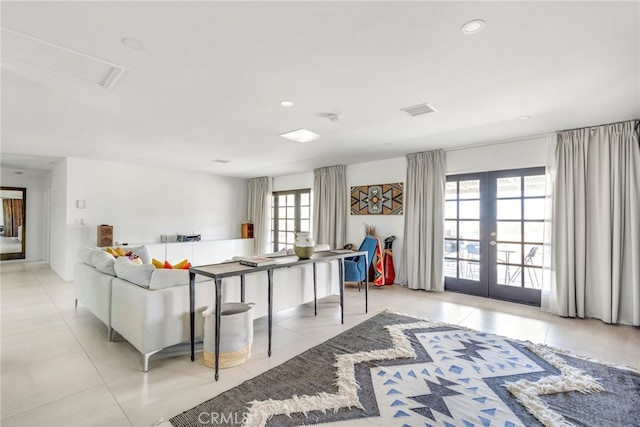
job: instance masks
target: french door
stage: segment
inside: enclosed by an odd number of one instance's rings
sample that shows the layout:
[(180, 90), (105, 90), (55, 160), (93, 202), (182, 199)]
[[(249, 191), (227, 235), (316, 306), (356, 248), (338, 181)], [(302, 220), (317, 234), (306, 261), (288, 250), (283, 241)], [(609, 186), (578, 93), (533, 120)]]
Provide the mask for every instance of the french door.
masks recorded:
[(521, 169), (450, 176), (447, 179), (445, 217), (445, 290), (453, 291), (535, 305), (540, 305), (542, 273), (542, 255), (545, 209), (545, 175), (544, 168)]

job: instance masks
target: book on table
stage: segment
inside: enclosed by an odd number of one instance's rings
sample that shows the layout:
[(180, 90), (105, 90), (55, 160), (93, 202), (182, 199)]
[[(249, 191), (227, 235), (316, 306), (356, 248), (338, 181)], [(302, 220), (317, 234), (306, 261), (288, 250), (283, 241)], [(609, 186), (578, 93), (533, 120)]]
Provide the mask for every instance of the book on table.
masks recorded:
[(257, 267), (271, 265), (275, 264), (277, 262), (272, 258), (254, 256), (256, 257), (249, 257), (241, 258), (239, 261), (240, 264), (253, 267)]

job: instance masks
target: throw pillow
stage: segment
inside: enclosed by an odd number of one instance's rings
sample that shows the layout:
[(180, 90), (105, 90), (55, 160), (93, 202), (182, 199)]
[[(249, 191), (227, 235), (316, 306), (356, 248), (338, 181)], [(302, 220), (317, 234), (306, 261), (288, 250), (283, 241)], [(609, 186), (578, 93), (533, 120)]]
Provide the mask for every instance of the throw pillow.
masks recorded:
[(112, 255), (104, 251), (100, 250), (97, 250), (92, 253), (91, 262), (94, 267), (98, 270), (109, 275), (116, 276), (116, 273), (114, 269), (114, 263), (116, 258)]
[(164, 268), (164, 264), (163, 262), (158, 260), (154, 258), (152, 258), (152, 265), (158, 269), (160, 269)]
[(114, 267), (117, 277), (126, 280), (144, 288), (149, 288), (151, 277), (154, 271), (156, 271), (154, 266), (151, 264), (137, 264), (128, 258), (123, 256), (116, 259), (114, 265)]
[(95, 249), (87, 247), (79, 249), (79, 257), (80, 261), (86, 264), (93, 266), (92, 261), (91, 262), (92, 255)]
[(173, 269), (173, 267), (166, 259), (163, 266), (164, 269)]
[(184, 259), (178, 263), (173, 265), (173, 268), (176, 269), (183, 269), (186, 264), (188, 263), (188, 259)]

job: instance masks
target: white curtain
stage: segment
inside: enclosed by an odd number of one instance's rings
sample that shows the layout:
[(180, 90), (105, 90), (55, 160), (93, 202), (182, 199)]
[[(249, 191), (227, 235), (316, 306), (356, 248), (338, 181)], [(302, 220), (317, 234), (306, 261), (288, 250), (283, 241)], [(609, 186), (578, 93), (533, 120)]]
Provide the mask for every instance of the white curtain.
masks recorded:
[(346, 165), (337, 165), (314, 170), (313, 203), (313, 238), (317, 244), (329, 244), (331, 248), (341, 248), (345, 245), (347, 212), (349, 206), (346, 183)]
[(272, 195), (271, 178), (267, 177), (261, 177), (248, 180), (248, 220), (253, 223), (254, 237), (254, 254), (263, 254), (271, 252), (270, 243), (271, 201)]
[(629, 323), (640, 326), (640, 145), (638, 135), (638, 120), (563, 132), (558, 134), (555, 150), (555, 183), (553, 193), (553, 233), (552, 237), (554, 278), (550, 306), (552, 312), (561, 316), (598, 318), (608, 323)]
[(443, 271), (444, 251), (444, 206), (446, 183), (446, 173), (445, 154), (443, 150), (411, 154), (407, 156), (408, 161), (405, 194), (405, 205), (404, 248), (407, 284), (410, 289), (418, 289), (444, 291), (444, 275)]

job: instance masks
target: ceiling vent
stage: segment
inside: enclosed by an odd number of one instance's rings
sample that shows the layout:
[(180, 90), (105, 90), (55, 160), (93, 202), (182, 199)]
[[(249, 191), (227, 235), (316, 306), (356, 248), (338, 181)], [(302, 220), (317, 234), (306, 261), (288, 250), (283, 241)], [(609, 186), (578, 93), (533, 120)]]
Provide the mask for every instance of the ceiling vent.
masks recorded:
[(26, 34), (2, 26), (2, 61), (8, 61), (64, 77), (110, 89), (123, 72), (125, 68), (96, 57)]
[(412, 116), (416, 116), (429, 113), (435, 112), (439, 111), (427, 103), (422, 103), (424, 104), (421, 104), (401, 109)]

